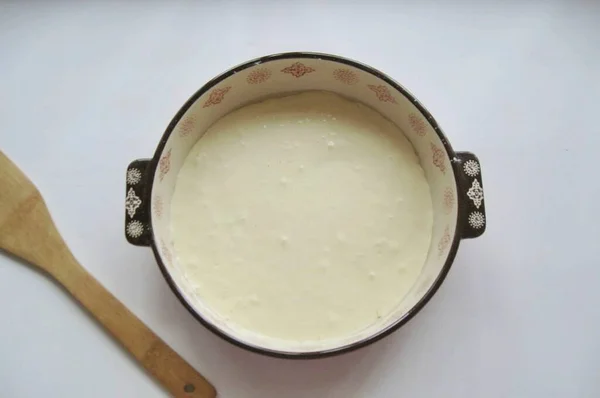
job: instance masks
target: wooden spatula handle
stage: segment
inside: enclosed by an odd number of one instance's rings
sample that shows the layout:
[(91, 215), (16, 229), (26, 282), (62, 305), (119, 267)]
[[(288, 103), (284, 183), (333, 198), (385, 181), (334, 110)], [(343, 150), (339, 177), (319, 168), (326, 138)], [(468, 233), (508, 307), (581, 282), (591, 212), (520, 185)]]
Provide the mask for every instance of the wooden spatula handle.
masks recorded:
[(67, 255), (62, 261), (71, 261), (70, 265), (65, 264), (60, 270), (56, 270), (54, 276), (139, 362), (148, 371), (175, 397), (203, 398), (216, 397), (216, 392), (212, 385), (166, 344), (83, 268), (76, 261), (71, 255)]
[(148, 328), (120, 302), (102, 286), (77, 262), (55, 227), (48, 210), (39, 192), (27, 177), (0, 151), (0, 248), (28, 262), (46, 272), (66, 288), (139, 362), (151, 374), (175, 397), (190, 398), (213, 398), (217, 395), (214, 387)]

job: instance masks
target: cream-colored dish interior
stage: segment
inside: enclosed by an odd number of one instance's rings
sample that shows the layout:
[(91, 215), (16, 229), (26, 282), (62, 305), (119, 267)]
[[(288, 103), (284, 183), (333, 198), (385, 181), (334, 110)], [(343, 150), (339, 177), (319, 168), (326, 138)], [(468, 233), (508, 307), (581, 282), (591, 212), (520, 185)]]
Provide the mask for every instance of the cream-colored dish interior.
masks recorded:
[[(285, 352), (312, 352), (336, 349), (361, 340), (391, 325), (408, 313), (432, 286), (439, 275), (450, 251), (456, 227), (457, 213), (457, 188), (449, 157), (440, 139), (428, 121), (411, 102), (387, 83), (362, 69), (334, 61), (310, 58), (272, 60), (264, 63), (257, 63), (222, 80), (195, 101), (177, 123), (162, 152), (154, 179), (151, 200), (151, 213), (153, 230), (161, 258), (181, 294), (190, 306), (226, 334), (249, 345)], [(187, 279), (174, 254), (170, 231), (170, 204), (178, 172), (190, 150), (210, 125), (227, 113), (244, 105), (271, 96), (308, 90), (321, 90), (330, 91), (372, 107), (397, 125), (412, 144), (423, 168), (430, 187), (434, 216), (431, 245), (423, 271), (412, 288), (395, 311), (372, 326), (347, 338), (325, 341), (293, 344), (233, 329), (221, 317), (202, 304)]]

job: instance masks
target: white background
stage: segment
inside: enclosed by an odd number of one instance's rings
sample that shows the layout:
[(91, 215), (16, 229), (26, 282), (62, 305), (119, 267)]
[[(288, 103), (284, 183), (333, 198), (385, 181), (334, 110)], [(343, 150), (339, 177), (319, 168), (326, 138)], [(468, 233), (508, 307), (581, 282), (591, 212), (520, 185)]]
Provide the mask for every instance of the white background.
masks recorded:
[[(600, 253), (598, 217), (600, 138), (600, 3), (591, 0), (537, 1), (256, 1), (127, 1), (47, 1), (10, 3), (0, 0), (0, 149), (13, 159), (40, 188), (63, 235), (80, 262), (118, 298), (216, 385), (221, 397), (342, 397), (400, 397), (415, 398), (600, 397)], [(450, 275), (432, 302), (405, 327), (380, 343), (344, 356), (318, 361), (284, 361), (245, 352), (210, 334), (187, 313), (167, 287), (149, 250), (128, 245), (123, 234), (125, 169), (130, 160), (151, 156), (165, 127), (183, 102), (207, 80), (229, 67), (257, 56), (294, 49), (330, 52), (362, 61), (386, 72), (416, 94), (440, 122), (456, 150), (473, 150), (481, 158), (489, 224), (485, 236), (462, 244)], [(99, 397), (150, 398), (167, 396), (59, 287), (28, 267), (0, 255), (0, 397)]]

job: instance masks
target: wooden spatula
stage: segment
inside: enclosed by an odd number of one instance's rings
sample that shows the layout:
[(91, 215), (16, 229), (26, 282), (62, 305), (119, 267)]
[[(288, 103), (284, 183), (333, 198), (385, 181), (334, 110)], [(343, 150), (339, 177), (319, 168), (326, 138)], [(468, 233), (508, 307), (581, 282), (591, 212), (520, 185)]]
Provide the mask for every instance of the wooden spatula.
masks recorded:
[(139, 363), (152, 375), (175, 397), (198, 398), (212, 398), (217, 396), (213, 386), (158, 337), (119, 301), (94, 279), (76, 260), (57, 231), (40, 193), (32, 183), (4, 154), (0, 151), (0, 248), (28, 262), (47, 273), (59, 283), (90, 312)]

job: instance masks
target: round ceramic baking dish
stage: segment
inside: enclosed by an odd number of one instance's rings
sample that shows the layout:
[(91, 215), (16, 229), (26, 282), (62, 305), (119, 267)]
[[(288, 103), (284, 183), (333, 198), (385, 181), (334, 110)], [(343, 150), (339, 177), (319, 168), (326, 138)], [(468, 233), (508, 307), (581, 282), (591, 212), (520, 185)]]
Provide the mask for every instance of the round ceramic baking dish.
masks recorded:
[[(480, 162), (474, 154), (467, 152), (455, 152), (433, 117), (412, 94), (385, 74), (361, 63), (334, 55), (300, 52), (271, 55), (246, 62), (227, 71), (208, 82), (187, 101), (171, 121), (162, 137), (152, 158), (132, 161), (127, 170), (125, 232), (127, 240), (134, 245), (151, 247), (161, 271), (174, 293), (195, 318), (213, 332), (232, 343), (255, 352), (285, 358), (315, 358), (346, 352), (369, 344), (389, 334), (410, 320), (434, 295), (449, 271), (461, 239), (479, 237), (486, 229), (486, 221)], [(267, 340), (250, 337), (235, 330), (221, 317), (205, 307), (179, 267), (170, 236), (170, 203), (178, 173), (189, 151), (210, 125), (226, 114), (244, 105), (271, 96), (309, 90), (323, 90), (333, 92), (371, 107), (392, 121), (404, 132), (418, 156), (430, 187), (434, 217), (432, 237), (426, 262), (416, 282), (395, 311), (377, 326), (342, 341), (334, 341), (309, 349), (270, 345)]]

